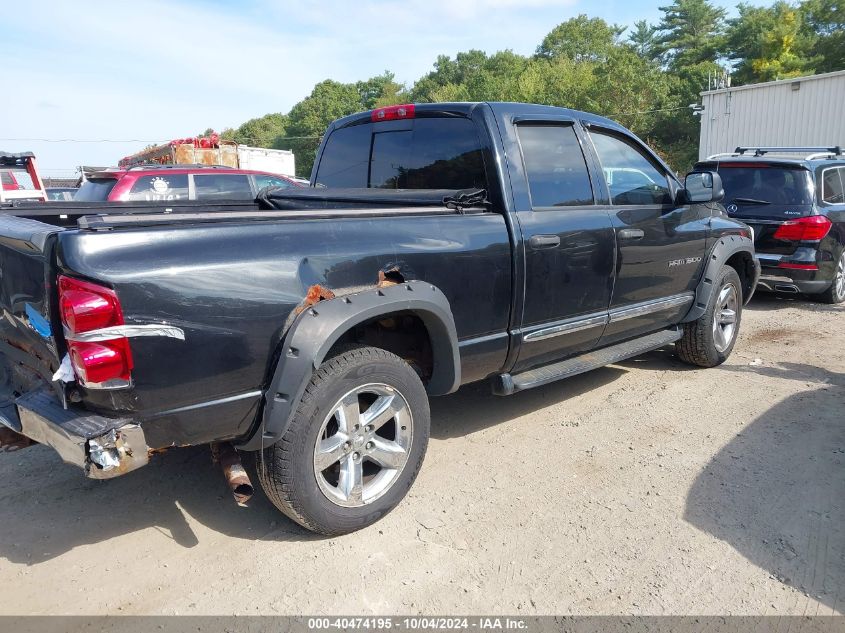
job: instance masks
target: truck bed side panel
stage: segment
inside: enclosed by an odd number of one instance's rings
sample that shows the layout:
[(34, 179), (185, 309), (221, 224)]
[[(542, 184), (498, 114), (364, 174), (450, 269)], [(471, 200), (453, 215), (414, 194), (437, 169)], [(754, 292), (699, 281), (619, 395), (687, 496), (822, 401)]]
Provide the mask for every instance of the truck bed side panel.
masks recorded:
[(88, 407), (129, 412), (144, 420), (150, 446), (155, 446), (157, 435), (185, 445), (241, 436), (249, 431), (278, 347), (292, 315), (310, 287), (318, 284), (340, 295), (376, 285), (379, 271), (397, 267), (406, 280), (425, 280), (438, 286), (450, 300), (468, 373), (464, 381), (483, 378), (501, 367), (507, 352), (508, 309), (511, 296), (511, 252), (503, 216), (486, 214), (270, 221), (102, 231), (65, 231), (60, 237), (58, 260), (62, 272), (114, 285), (128, 324), (170, 323), (185, 330), (185, 342), (170, 338), (138, 338), (132, 340), (134, 388), (122, 391), (87, 391), (83, 397)]

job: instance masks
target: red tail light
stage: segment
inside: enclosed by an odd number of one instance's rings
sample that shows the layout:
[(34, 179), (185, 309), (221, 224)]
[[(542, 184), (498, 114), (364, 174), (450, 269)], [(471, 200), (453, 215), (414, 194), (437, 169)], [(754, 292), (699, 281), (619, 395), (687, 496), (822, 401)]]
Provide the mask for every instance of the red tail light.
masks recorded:
[(780, 226), (774, 234), (774, 238), (789, 241), (815, 241), (823, 239), (831, 229), (832, 223), (826, 216), (809, 216), (803, 218), (789, 221)]
[(71, 332), (82, 333), (97, 329), (124, 324), (122, 312), (115, 292), (111, 289), (87, 282), (63, 276), (59, 276), (59, 284), (60, 306), (63, 323)]
[(91, 386), (102, 386), (107, 385), (122, 386), (128, 383), (133, 365), (131, 351), (128, 339), (122, 336), (115, 336), (94, 342), (78, 340), (80, 335), (124, 324), (123, 313), (116, 293), (110, 288), (60, 275), (58, 280), (59, 302), (62, 321), (66, 329), (68, 350), (75, 373), (82, 383)]
[(375, 122), (404, 119), (411, 119), (415, 118), (415, 104), (406, 104), (404, 105), (395, 105), (373, 110), (371, 114), (371, 121)]

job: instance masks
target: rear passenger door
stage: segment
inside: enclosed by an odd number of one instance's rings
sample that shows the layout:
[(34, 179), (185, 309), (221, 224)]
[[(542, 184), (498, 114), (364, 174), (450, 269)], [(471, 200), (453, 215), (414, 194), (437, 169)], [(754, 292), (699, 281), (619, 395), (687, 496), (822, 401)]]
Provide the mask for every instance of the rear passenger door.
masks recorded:
[(525, 263), (525, 284), (520, 352), (514, 370), (519, 371), (583, 352), (595, 347), (605, 327), (612, 286), (614, 263), (614, 237), (608, 209), (596, 206), (593, 184), (582, 144), (585, 139), (579, 122), (562, 120), (516, 120), (515, 128), (524, 177), (514, 179), (515, 210), (522, 233)]
[(673, 325), (689, 308), (702, 270), (710, 213), (707, 205), (676, 205), (674, 201), (681, 185), (638, 140), (620, 131), (591, 126), (588, 133), (601, 166), (617, 246), (615, 280), (610, 306), (610, 321), (601, 342), (602, 346)]

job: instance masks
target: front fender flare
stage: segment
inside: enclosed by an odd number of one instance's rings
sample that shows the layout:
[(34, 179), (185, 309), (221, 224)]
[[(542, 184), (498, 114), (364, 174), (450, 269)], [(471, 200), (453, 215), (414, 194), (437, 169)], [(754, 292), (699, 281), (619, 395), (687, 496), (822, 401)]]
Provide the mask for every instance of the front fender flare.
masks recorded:
[(751, 238), (735, 234), (722, 236), (712, 248), (708, 256), (703, 275), (696, 289), (694, 302), (688, 313), (680, 322), (684, 323), (694, 321), (701, 317), (705, 311), (713, 289), (713, 284), (720, 270), (731, 257), (740, 252), (747, 252), (755, 263), (757, 271), (752, 282), (752, 292), (744, 298), (746, 303), (750, 298), (759, 275), (759, 266), (754, 257), (754, 244)]
[(460, 386), (460, 357), (455, 323), (448, 300), (438, 288), (426, 282), (412, 281), (388, 287), (370, 290), (322, 301), (303, 311), (292, 324), (284, 340), (281, 353), (269, 387), (264, 396), (263, 417), (252, 437), (238, 446), (240, 450), (258, 450), (279, 440), (284, 433), (314, 372), (321, 364), (332, 347), (344, 334), (357, 325), (383, 315), (403, 311), (412, 312), (420, 318), (428, 331), (431, 342), (434, 365), (427, 391), (434, 396), (454, 392)]

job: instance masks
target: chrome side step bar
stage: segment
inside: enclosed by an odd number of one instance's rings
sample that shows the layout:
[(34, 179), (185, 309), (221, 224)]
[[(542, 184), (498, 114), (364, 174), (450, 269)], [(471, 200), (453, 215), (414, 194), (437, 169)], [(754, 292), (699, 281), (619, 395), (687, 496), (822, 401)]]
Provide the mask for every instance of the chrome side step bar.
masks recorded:
[(683, 331), (679, 328), (671, 328), (618, 344), (592, 351), (588, 353), (514, 375), (503, 373), (493, 378), (493, 393), (502, 396), (537, 387), (624, 360), (675, 342), (681, 338)]

